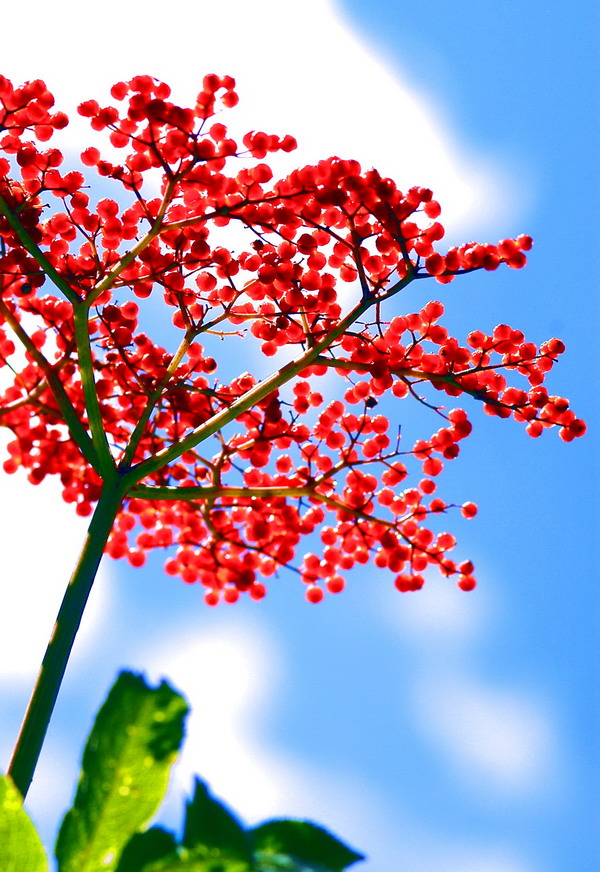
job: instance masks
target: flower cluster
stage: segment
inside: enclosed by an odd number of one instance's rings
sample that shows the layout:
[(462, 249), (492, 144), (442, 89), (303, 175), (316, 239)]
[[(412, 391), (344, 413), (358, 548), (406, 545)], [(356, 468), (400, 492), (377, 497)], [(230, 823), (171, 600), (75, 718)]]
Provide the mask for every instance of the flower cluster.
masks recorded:
[[(543, 381), (565, 346), (556, 338), (537, 346), (507, 324), (488, 334), (473, 330), (462, 344), (439, 323), (445, 307), (434, 300), (415, 313), (394, 314), (392, 302), (410, 282), (431, 278), (441, 285), (471, 271), (523, 266), (533, 241), (524, 235), (492, 245), (471, 243), (440, 254), (434, 247), (444, 236), (439, 205), (428, 188), (398, 189), (392, 180), (336, 156), (274, 180), (266, 155), (295, 149), (295, 139), (252, 130), (237, 143), (220, 119), (222, 110), (238, 103), (232, 78), (209, 75), (191, 109), (171, 103), (169, 86), (146, 75), (113, 86), (115, 106), (87, 100), (78, 109), (96, 131), (106, 130), (112, 147), (110, 161), (95, 146), (83, 150), (81, 164), (117, 186), (114, 198), (92, 199), (82, 171), (62, 172), (62, 152), (41, 145), (68, 122), (63, 113), (50, 113), (54, 101), (42, 81), (16, 88), (0, 77), (0, 366), (11, 377), (0, 398), (0, 424), (13, 433), (4, 470), (26, 469), (33, 485), (50, 475), (60, 476), (64, 497), (83, 516), (91, 514), (105, 488), (117, 488), (122, 499), (106, 551), (139, 567), (153, 548), (167, 549), (166, 573), (203, 585), (207, 603), (234, 602), (243, 591), (258, 600), (265, 594), (265, 581), (286, 566), (299, 574), (311, 602), (343, 589), (346, 570), (369, 561), (390, 570), (400, 591), (420, 589), (430, 565), (468, 590), (475, 586), (472, 563), (452, 559), (455, 537), (432, 529), (450, 507), (437, 493), (437, 477), (472, 429), (465, 411), (443, 405), (465, 395), (481, 402), (487, 414), (517, 419), (534, 438), (555, 425), (566, 442), (586, 431), (564, 398), (549, 395)], [(420, 393), (427, 387), (444, 401), (433, 407), (442, 425), (428, 438), (404, 447), (397, 434), (398, 424), (375, 409), (384, 394), (426, 402)], [(140, 328), (146, 301), (165, 305), (178, 346), (169, 351)], [(272, 374), (264, 379), (231, 369), (236, 356), (274, 358)], [(321, 546), (302, 556), (302, 541), (312, 533)], [(341, 398), (330, 401), (330, 376), (342, 381)], [(414, 464), (421, 467), (421, 480), (408, 484)], [(472, 518), (477, 507), (465, 502), (461, 514)]]

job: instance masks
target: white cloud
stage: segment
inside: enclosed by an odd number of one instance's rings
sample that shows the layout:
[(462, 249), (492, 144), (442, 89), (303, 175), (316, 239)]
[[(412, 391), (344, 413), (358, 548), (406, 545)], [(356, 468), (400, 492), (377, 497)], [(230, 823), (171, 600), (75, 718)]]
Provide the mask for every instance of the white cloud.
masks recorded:
[(141, 658), (154, 682), (166, 677), (174, 687), (182, 689), (191, 706), (182, 756), (176, 767), (176, 777), (162, 818), (172, 816), (175, 822), (180, 817), (181, 793), (188, 793), (193, 776), (198, 774), (209, 783), (212, 792), (248, 821), (254, 823), (283, 813), (301, 818), (309, 817), (358, 841), (361, 833), (368, 828), (369, 809), (382, 804), (367, 800), (373, 786), (358, 784), (357, 779), (346, 772), (316, 769), (272, 741), (268, 725), (286, 674), (285, 653), (261, 623), (245, 620), (218, 626), (199, 641), (196, 634), (180, 632), (176, 646), (171, 639), (154, 646)]
[[(142, 15), (139, 5), (108, 0), (99, 7), (67, 1), (49, 6), (44, 0), (32, 0), (27, 9), (26, 51), (20, 39), (7, 40), (2, 53), (2, 73), (20, 80), (43, 76), (73, 117), (75, 104), (91, 96), (106, 97), (107, 85), (137, 73), (151, 73), (171, 83), (177, 99), (192, 100), (206, 71), (236, 76), (241, 102), (231, 117), (242, 127), (288, 132), (300, 139), (302, 160), (317, 160), (331, 153), (357, 158), (367, 166), (375, 165), (403, 185), (431, 185), (442, 202), (446, 224), (455, 231), (482, 232), (497, 225), (518, 202), (515, 176), (489, 158), (466, 150), (453, 136), (434, 101), (391, 72), (342, 20), (333, 1), (321, 0), (282, 3), (278, 0), (231, 0), (220, 4), (183, 0), (145, 2)], [(14, 4), (3, 11), (4, 33), (19, 32), (23, 27), (23, 14)], [(285, 162), (291, 167), (297, 159), (293, 154)], [(77, 121), (78, 137), (85, 122)]]
[(400, 595), (391, 602), (389, 596), (382, 597), (378, 609), (383, 619), (394, 629), (419, 646), (425, 654), (432, 651), (449, 650), (461, 652), (479, 639), (490, 620), (490, 598), (483, 585), (470, 595), (460, 591), (453, 582), (442, 579), (434, 572), (423, 588), (415, 595)]
[[(415, 819), (408, 807), (399, 815), (396, 808), (392, 814), (387, 798), (378, 792), (376, 785), (347, 770), (314, 766), (273, 742), (269, 726), (287, 671), (285, 652), (260, 622), (243, 621), (219, 625), (219, 618), (216, 627), (200, 641), (181, 628), (176, 646), (166, 639), (141, 656), (154, 682), (166, 677), (174, 686), (182, 689), (191, 706), (183, 752), (158, 819), (169, 827), (179, 825), (183, 796), (189, 796), (193, 774), (199, 774), (208, 782), (211, 792), (250, 824), (281, 815), (315, 820), (355, 847), (366, 852), (368, 860), (364, 867), (375, 872), (388, 868), (388, 857), (395, 857), (399, 866), (425, 872), (433, 868), (446, 871), (437, 861), (449, 857), (446, 844), (437, 854), (439, 839)], [(519, 867), (508, 867), (497, 872), (522, 872)], [(437, 865), (429, 864), (435, 853)]]
[(171, 639), (147, 652), (142, 658), (146, 670), (156, 680), (166, 677), (173, 686), (183, 691), (191, 706), (184, 749), (178, 768), (178, 781), (187, 787), (193, 775), (201, 773), (213, 789), (239, 810), (254, 809), (256, 814), (267, 814), (280, 803), (282, 786), (285, 781), (280, 761), (275, 765), (272, 753), (262, 746), (257, 736), (258, 724), (264, 715), (271, 688), (276, 679), (276, 658), (271, 641), (255, 627), (240, 622), (231, 629), (217, 629), (198, 642), (197, 635), (182, 636), (176, 646)]
[(494, 635), (501, 632), (504, 603), (492, 592), (499, 590), (485, 574), (478, 589), (471, 594), (464, 594), (451, 583), (432, 578), (416, 596), (401, 596), (397, 605), (391, 605), (388, 598), (377, 606), (389, 626), (411, 649), (414, 665), (408, 699), (403, 698), (400, 704), (403, 710), (408, 707), (423, 737), (429, 741), (432, 753), (442, 759), (460, 787), (495, 798), (519, 800), (555, 785), (563, 766), (554, 714), (528, 684), (526, 679), (515, 687), (514, 676), (503, 677), (496, 672), (483, 678), (477, 665), (486, 662), (488, 646), (493, 646)]
[(448, 763), (466, 783), (486, 792), (489, 797), (514, 798), (543, 790), (555, 775), (558, 761), (557, 739), (551, 717), (540, 701), (513, 688), (502, 689), (470, 679), (466, 669), (461, 672), (440, 670), (437, 675), (421, 676), (415, 691), (415, 713), (425, 733), (445, 756)]

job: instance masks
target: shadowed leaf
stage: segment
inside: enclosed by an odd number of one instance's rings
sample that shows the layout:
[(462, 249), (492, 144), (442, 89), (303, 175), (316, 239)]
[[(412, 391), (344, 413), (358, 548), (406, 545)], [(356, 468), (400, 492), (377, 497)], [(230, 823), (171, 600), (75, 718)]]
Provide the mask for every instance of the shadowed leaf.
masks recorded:
[(165, 830), (160, 827), (153, 827), (142, 833), (136, 833), (129, 840), (125, 846), (120, 857), (116, 872), (141, 872), (148, 864), (174, 854), (176, 849), (176, 840), (172, 833)]
[(260, 862), (261, 869), (295, 872), (340, 872), (365, 857), (350, 848), (322, 827), (306, 821), (290, 820), (273, 820), (260, 825), (249, 831), (255, 853)]
[(193, 799), (187, 803), (183, 843), (186, 848), (194, 848), (200, 846), (219, 853), (228, 858), (251, 862), (252, 856), (248, 834), (236, 817), (223, 805), (212, 797), (202, 780), (196, 779)]

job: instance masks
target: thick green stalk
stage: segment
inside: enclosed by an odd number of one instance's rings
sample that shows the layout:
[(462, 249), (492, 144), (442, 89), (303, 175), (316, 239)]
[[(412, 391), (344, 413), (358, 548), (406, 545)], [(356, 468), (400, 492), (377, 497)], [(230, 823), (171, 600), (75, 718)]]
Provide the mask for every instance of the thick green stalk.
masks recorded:
[(65, 593), (37, 680), (22, 725), (8, 770), (18, 790), (25, 796), (31, 783), (67, 664), (104, 549), (123, 496), (123, 490), (118, 482), (111, 485), (105, 484), (101, 497), (95, 509), (79, 559)]

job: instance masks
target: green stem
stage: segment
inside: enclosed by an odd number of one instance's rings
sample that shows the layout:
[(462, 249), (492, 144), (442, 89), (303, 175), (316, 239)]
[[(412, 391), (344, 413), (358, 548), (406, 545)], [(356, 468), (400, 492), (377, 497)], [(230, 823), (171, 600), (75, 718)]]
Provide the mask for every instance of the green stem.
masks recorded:
[(188, 329), (166, 372), (151, 395), (148, 397), (146, 405), (136, 425), (120, 463), (121, 468), (127, 468), (131, 463), (141, 438), (152, 413), (163, 393), (165, 387), (177, 369), (188, 349), (192, 340), (193, 332)]
[(62, 384), (58, 375), (58, 365), (52, 365), (35, 345), (14, 314), (4, 302), (0, 299), (0, 315), (9, 325), (23, 346), (30, 354), (45, 375), (47, 384), (53, 395), (72, 436), (86, 459), (95, 470), (99, 473), (99, 463), (93, 443), (83, 425)]
[(139, 485), (134, 487), (128, 492), (128, 496), (154, 500), (176, 500), (203, 501), (221, 498), (233, 499), (237, 498), (252, 499), (270, 499), (280, 497), (311, 497), (320, 498), (319, 494), (315, 492), (314, 487), (304, 486), (272, 486), (262, 487), (204, 486), (179, 487), (175, 486), (149, 486)]
[(24, 247), (40, 266), (45, 274), (72, 304), (78, 303), (79, 298), (77, 294), (68, 283), (57, 271), (39, 247), (33, 240), (23, 225), (18, 215), (14, 213), (2, 195), (0, 193), (0, 213), (4, 216)]
[(102, 418), (99, 399), (96, 390), (93, 368), (93, 360), (89, 330), (89, 307), (85, 304), (74, 308), (74, 319), (79, 369), (81, 378), (85, 404), (93, 445), (98, 458), (101, 475), (105, 478), (114, 473), (115, 468)]
[[(172, 181), (167, 185), (159, 210), (151, 228), (131, 250), (124, 254), (113, 269), (101, 280), (96, 284), (94, 288), (87, 296), (86, 301), (89, 308), (104, 292), (111, 289), (120, 275), (161, 232), (165, 228), (163, 222), (164, 217), (170, 204), (176, 183)], [(202, 216), (201, 221), (207, 220)], [(200, 221), (197, 217), (194, 221)]]
[(21, 728), (9, 767), (8, 773), (24, 798), (33, 777), (50, 720), (84, 610), (111, 530), (123, 496), (123, 488), (116, 483), (112, 485), (105, 484), (101, 497), (94, 511), (82, 551), (64, 596), (57, 618)]

